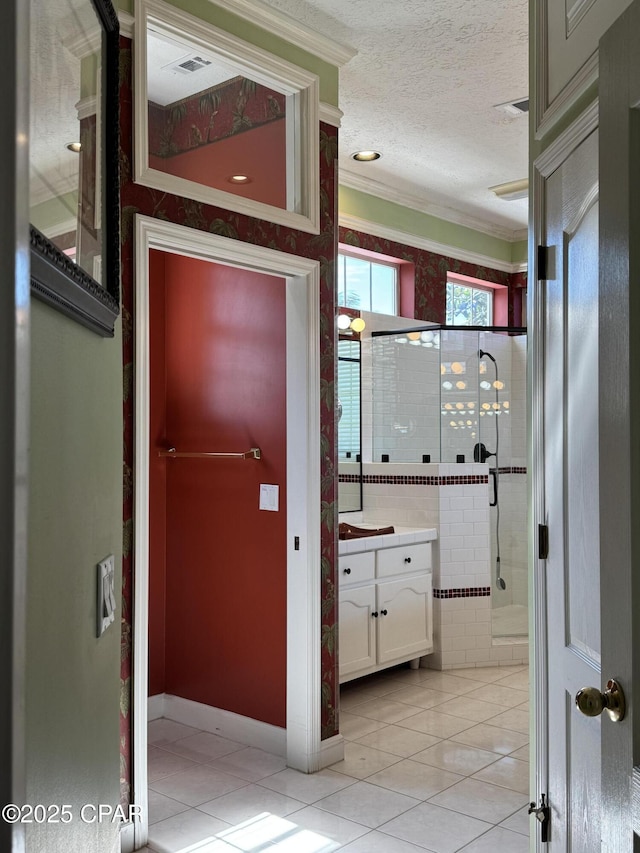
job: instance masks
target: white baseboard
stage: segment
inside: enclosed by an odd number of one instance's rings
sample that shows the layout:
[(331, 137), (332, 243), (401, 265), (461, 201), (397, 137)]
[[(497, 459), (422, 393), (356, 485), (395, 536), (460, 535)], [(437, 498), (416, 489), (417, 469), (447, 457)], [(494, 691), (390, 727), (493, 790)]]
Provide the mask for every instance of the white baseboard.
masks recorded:
[(133, 853), (135, 846), (134, 822), (130, 821), (129, 822), (120, 824), (120, 853)]
[(319, 770), (344, 759), (344, 737), (339, 734), (325, 740), (321, 741), (319, 753)]
[[(147, 709), (147, 717), (149, 721), (164, 717), (186, 725), (216, 734), (234, 741), (258, 748), (276, 755), (286, 757), (286, 730), (269, 724), (227, 711), (175, 696), (164, 694), (158, 694), (148, 698)], [(315, 761), (311, 761), (309, 766), (321, 769), (342, 760), (344, 756), (344, 737), (339, 734), (321, 742)], [(128, 853), (123, 846), (122, 853)]]
[(165, 694), (163, 698), (163, 716), (174, 721), (212, 733), (231, 740), (264, 750), (269, 753), (286, 757), (286, 730), (282, 728), (224, 710), (183, 698)]

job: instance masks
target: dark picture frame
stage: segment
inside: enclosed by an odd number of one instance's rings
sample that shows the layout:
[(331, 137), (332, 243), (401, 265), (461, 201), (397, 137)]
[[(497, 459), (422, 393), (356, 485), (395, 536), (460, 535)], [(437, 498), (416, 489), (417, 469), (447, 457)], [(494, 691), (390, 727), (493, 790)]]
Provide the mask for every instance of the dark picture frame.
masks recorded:
[[(99, 127), (100, 138), (96, 156), (95, 171), (100, 170), (99, 191), (94, 185), (91, 203), (100, 203), (99, 253), (102, 283), (72, 259), (31, 223), (30, 229), (31, 293), (35, 296), (103, 337), (112, 337), (120, 308), (120, 213), (119, 168), (119, 27), (117, 15), (110, 0), (85, 0), (86, 6), (94, 10), (102, 28), (100, 73), (96, 92), (102, 116)], [(83, 207), (86, 203), (85, 193), (79, 192), (79, 217), (83, 217)], [(66, 49), (61, 42), (59, 48), (61, 52)]]

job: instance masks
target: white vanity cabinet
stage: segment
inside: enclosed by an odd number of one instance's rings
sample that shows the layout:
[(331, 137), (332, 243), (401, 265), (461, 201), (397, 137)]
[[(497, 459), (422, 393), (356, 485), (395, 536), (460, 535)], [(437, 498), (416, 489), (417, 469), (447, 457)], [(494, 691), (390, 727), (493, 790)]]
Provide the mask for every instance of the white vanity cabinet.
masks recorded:
[[(402, 536), (376, 537), (376, 544), (369, 540), (352, 540), (349, 544), (352, 552), (339, 556), (340, 591), (339, 608), (339, 677), (342, 682), (400, 663), (418, 658), (433, 651), (432, 628), (432, 608), (431, 541), (398, 543)], [(361, 552), (354, 551), (356, 541), (369, 549)], [(424, 535), (435, 539), (435, 531), (424, 531)]]

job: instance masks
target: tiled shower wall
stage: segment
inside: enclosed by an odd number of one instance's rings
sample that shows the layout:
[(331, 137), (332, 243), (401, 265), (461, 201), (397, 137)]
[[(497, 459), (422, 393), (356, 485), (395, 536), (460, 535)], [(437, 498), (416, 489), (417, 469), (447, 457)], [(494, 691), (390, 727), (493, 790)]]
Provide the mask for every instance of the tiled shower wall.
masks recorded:
[(348, 514), (350, 522), (409, 527), (436, 527), (439, 538), (434, 544), (433, 586), (434, 590), (434, 653), (425, 659), (426, 665), (438, 669), (484, 665), (497, 662), (526, 662), (526, 647), (492, 646), (491, 629), (491, 572), (488, 464), (439, 464), (363, 463), (363, 512)]
[[(488, 505), (494, 493), (488, 470), (496, 464), (492, 456), (487, 465), (419, 462), (425, 452), (437, 461), (440, 451), (441, 401), (440, 349), (395, 342), (393, 337), (363, 339), (362, 354), (363, 424), (363, 460), (379, 459), (382, 452), (389, 453), (390, 463), (364, 462), (363, 513), (348, 513), (350, 522), (437, 527), (439, 538), (434, 549), (434, 654), (427, 658), (427, 665), (436, 668), (485, 665), (494, 662), (527, 663), (528, 643), (492, 644), (492, 609), (512, 604), (527, 605), (526, 380), (526, 336), (512, 337), (482, 333), (478, 336), (466, 334), (466, 340), (456, 342), (470, 351), (452, 348), (452, 341), (442, 340), (447, 362), (477, 357), (477, 348), (491, 352), (498, 364), (500, 416), (494, 415), (495, 389), (480, 390), (477, 435), (470, 435), (475, 430), (443, 430), (443, 452), (455, 459), (457, 452), (472, 460), (474, 443), (479, 440), (494, 452), (498, 427), (501, 566), (508, 583), (505, 592), (495, 589), (496, 510)], [(368, 315), (368, 328), (406, 329), (411, 321)], [(485, 357), (486, 371), (479, 378), (495, 379), (493, 363)], [(377, 388), (387, 388), (387, 400), (379, 405)], [(377, 432), (386, 418), (387, 428), (380, 441)], [(412, 421), (415, 429), (403, 431)], [(378, 371), (377, 360), (385, 359)]]

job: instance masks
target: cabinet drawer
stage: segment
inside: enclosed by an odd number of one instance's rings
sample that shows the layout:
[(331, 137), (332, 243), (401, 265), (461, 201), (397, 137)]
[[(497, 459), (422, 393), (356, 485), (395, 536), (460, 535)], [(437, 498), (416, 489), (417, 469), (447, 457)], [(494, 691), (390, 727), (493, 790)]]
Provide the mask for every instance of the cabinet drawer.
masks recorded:
[(377, 577), (387, 577), (417, 571), (430, 570), (432, 565), (431, 552), (431, 543), (421, 543), (377, 550)]
[(373, 579), (375, 574), (375, 551), (363, 552), (350, 555), (344, 555), (339, 557), (339, 582), (341, 586), (345, 584), (350, 584)]

